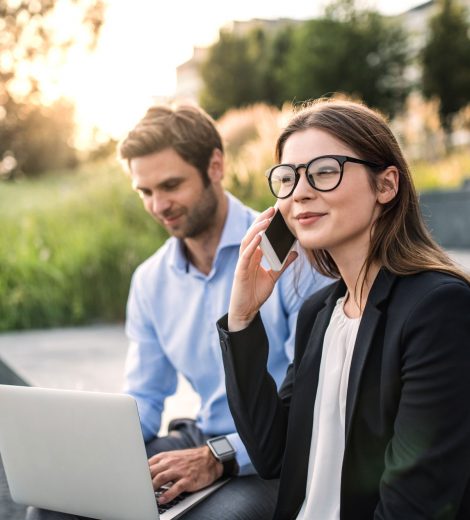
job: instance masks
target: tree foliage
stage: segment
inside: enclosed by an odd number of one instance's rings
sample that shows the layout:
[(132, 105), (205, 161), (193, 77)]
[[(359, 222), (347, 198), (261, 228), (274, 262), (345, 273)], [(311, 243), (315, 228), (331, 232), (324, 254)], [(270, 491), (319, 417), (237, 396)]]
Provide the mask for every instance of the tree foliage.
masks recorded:
[(218, 42), (209, 50), (209, 59), (201, 66), (201, 75), (205, 86), (202, 92), (200, 102), (213, 116), (218, 117), (230, 107), (239, 107), (259, 100), (262, 95), (262, 86), (263, 76), (259, 66), (264, 49), (264, 33), (260, 31), (251, 32), (247, 37), (238, 36), (222, 29)]
[(423, 92), (427, 98), (437, 97), (440, 101), (439, 112), (442, 126), (448, 134), (451, 129), (453, 119), (457, 112), (470, 102), (470, 25), (467, 21), (467, 14), (461, 4), (456, 0), (441, 0), (439, 12), (430, 20), (428, 40), (423, 50), (422, 57), (423, 74), (422, 78)]
[(299, 101), (342, 92), (359, 98), (391, 115), (401, 108), (410, 89), (404, 75), (408, 60), (407, 38), (403, 30), (393, 21), (374, 11), (362, 11), (356, 8), (355, 0), (338, 0), (329, 5), (323, 17), (285, 28), (272, 34), (260, 29), (245, 36), (238, 36), (227, 32), (221, 33), (221, 39), (211, 48), (209, 57), (202, 70), (202, 77), (205, 86), (201, 102), (213, 115), (218, 116), (229, 108), (242, 106), (258, 100), (279, 105), (286, 101)]
[(92, 48), (96, 42), (104, 17), (104, 0), (68, 0), (69, 7), (81, 16), (81, 34), (69, 34), (60, 38), (55, 34), (51, 19), (58, 0), (0, 0), (0, 174), (7, 175), (11, 173), (2, 166), (4, 158), (11, 159), (8, 163), (29, 176), (40, 173), (46, 169), (72, 165), (75, 159), (71, 139), (73, 135), (73, 107), (63, 101), (59, 101), (49, 107), (43, 107), (42, 87), (38, 72), (48, 64), (48, 59), (52, 54), (56, 62), (66, 59), (66, 52), (77, 38), (85, 39), (87, 47)]
[(370, 105), (378, 108), (391, 115), (397, 112), (402, 106), (409, 91), (409, 86), (404, 78), (404, 73), (408, 60), (406, 35), (395, 23), (374, 11), (360, 11), (355, 9), (353, 1), (341, 1), (330, 5), (324, 17), (306, 22), (295, 34), (284, 75), (285, 92), (289, 98), (302, 100), (330, 95), (336, 92), (343, 92), (363, 100)]

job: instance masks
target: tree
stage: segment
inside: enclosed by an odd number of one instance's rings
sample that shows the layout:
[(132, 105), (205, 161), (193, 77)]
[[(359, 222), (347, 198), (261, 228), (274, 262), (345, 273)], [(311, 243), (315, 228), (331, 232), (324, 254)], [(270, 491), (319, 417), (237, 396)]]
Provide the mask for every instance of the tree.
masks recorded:
[(442, 126), (448, 136), (451, 132), (453, 120), (458, 111), (470, 103), (470, 25), (467, 21), (466, 11), (457, 0), (441, 0), (440, 10), (430, 21), (428, 39), (422, 53), (422, 65), (423, 69), (422, 84), (422, 90), (425, 97), (430, 98), (437, 97), (440, 101), (439, 113)]
[(263, 76), (262, 71), (263, 56), (265, 52), (265, 36), (262, 30), (256, 29), (246, 37), (237, 35), (225, 30), (221, 30), (218, 42), (211, 47), (208, 58), (201, 66), (201, 75), (204, 85), (200, 98), (201, 105), (214, 117), (219, 117), (229, 108), (238, 107), (252, 103), (261, 99), (262, 95)]
[(374, 11), (358, 11), (353, 0), (339, 0), (328, 7), (324, 17), (308, 21), (294, 34), (293, 42), (284, 69), (283, 88), (286, 98), (293, 100), (303, 100), (325, 96), (340, 92), (359, 98), (391, 116), (401, 109), (410, 89), (403, 73), (408, 63), (407, 36), (396, 23)]
[(280, 108), (286, 100), (286, 97), (283, 84), (284, 80), (284, 71), (287, 65), (291, 48), (293, 43), (294, 31), (294, 26), (288, 26), (274, 34), (267, 53), (265, 76), (264, 101)]
[(0, 0), (0, 172), (3, 158), (14, 159), (13, 163), (26, 174), (35, 175), (51, 167), (70, 166), (74, 161), (74, 151), (71, 144), (73, 113), (72, 107), (61, 101), (50, 107), (42, 107), (41, 83), (36, 71), (47, 65), (49, 56), (53, 53), (56, 60), (61, 55), (65, 60), (67, 51), (77, 38), (85, 39), (85, 44), (92, 48), (96, 42), (104, 17), (104, 0), (68, 0), (68, 6), (81, 16), (81, 34), (70, 34), (59, 39), (51, 27), (51, 18), (54, 13), (56, 0)]

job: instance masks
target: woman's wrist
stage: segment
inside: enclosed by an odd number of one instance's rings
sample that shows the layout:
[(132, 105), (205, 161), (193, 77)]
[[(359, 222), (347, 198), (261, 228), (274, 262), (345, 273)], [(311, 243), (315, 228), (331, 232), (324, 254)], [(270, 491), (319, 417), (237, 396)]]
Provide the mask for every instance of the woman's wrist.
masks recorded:
[(227, 323), (229, 332), (238, 332), (247, 328), (251, 323), (254, 319), (255, 315), (245, 318), (240, 318), (231, 316), (229, 312)]

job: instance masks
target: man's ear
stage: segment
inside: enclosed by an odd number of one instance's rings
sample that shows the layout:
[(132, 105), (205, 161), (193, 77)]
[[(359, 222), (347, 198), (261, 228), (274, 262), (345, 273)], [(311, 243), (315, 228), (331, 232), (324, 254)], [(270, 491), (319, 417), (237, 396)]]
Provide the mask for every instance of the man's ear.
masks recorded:
[(382, 172), (378, 175), (377, 182), (377, 201), (381, 204), (385, 204), (391, 201), (395, 197), (398, 192), (399, 180), (399, 173), (398, 169), (394, 166), (389, 166)]
[(208, 172), (209, 179), (213, 182), (221, 182), (223, 178), (224, 174), (224, 158), (223, 153), (219, 148), (215, 148), (212, 153), (211, 157), (209, 161)]

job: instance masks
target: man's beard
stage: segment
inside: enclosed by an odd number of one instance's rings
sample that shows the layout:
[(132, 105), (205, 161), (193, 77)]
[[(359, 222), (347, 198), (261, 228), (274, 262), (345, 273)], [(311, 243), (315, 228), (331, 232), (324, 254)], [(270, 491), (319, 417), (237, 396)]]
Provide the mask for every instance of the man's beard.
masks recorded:
[(176, 229), (167, 229), (170, 234), (178, 238), (195, 238), (203, 233), (213, 226), (215, 217), (218, 207), (218, 200), (212, 185), (208, 185), (202, 192), (198, 201), (193, 205), (192, 209), (188, 210), (183, 216), (185, 220), (184, 224), (180, 227)]

